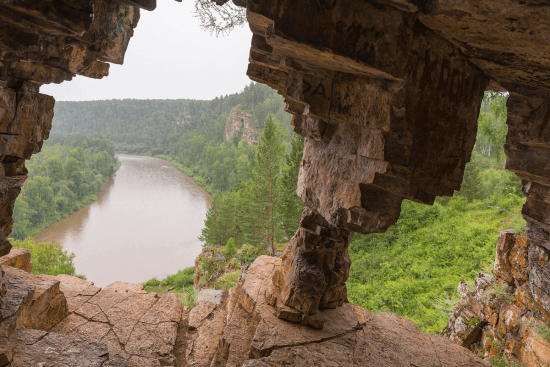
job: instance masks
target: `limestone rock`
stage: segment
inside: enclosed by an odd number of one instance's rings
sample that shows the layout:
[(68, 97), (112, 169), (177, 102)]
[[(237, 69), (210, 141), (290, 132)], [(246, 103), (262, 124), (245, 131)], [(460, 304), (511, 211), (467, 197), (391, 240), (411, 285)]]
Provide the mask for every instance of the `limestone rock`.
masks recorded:
[(24, 248), (12, 248), (8, 254), (0, 257), (0, 266), (8, 266), (16, 268), (21, 269), (29, 273), (32, 273), (32, 269), (31, 256), (30, 252)]
[(63, 335), (19, 328), (14, 333), (12, 341), (13, 345), (13, 355), (10, 366), (15, 367), (42, 366), (76, 366), (97, 367), (108, 366), (127, 367), (126, 362), (119, 356), (115, 356), (109, 361), (109, 353), (106, 345), (80, 339), (76, 340)]
[(533, 295), (531, 286), (538, 283), (532, 280), (528, 270), (537, 259), (533, 259), (532, 251), (542, 248), (531, 244), (529, 240), (510, 231), (502, 231), (497, 244), (495, 264), (492, 279), (481, 273), (477, 280), (475, 289), (468, 289), (463, 281), (459, 284), (458, 291), (462, 297), (443, 333), (458, 344), (474, 350), (487, 356), (492, 356), (505, 353), (509, 357), (519, 359), (526, 367), (542, 367), (550, 357), (546, 348), (547, 343), (536, 331), (535, 325), (539, 325), (550, 320), (550, 315), (545, 309), (544, 298)]
[(241, 140), (245, 140), (254, 145), (258, 145), (260, 138), (261, 133), (256, 127), (255, 123), (258, 123), (253, 120), (253, 115), (247, 112), (232, 108), (227, 119), (225, 128), (223, 136), (226, 141), (231, 141), (234, 134), (236, 131), (242, 132)]

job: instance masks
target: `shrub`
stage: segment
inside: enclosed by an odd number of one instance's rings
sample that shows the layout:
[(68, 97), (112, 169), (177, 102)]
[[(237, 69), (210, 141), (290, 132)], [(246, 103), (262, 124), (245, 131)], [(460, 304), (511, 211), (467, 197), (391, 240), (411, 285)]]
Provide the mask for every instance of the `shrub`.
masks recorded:
[(193, 285), (194, 279), (195, 267), (190, 267), (179, 271), (175, 274), (169, 276), (160, 282), (162, 286), (168, 287), (183, 288), (189, 285)]
[(192, 288), (184, 288), (183, 292), (179, 297), (179, 298), (183, 305), (190, 309), (194, 308), (199, 291)]
[(159, 285), (160, 283), (156, 278), (155, 276), (154, 278), (153, 278), (142, 284), (145, 287), (155, 287)]
[(226, 244), (223, 249), (222, 254), (223, 254), (225, 258), (229, 258), (233, 256), (235, 253), (236, 252), (234, 243), (234, 239), (232, 237), (230, 238), (229, 238)]
[(59, 243), (49, 243), (43, 242), (35, 243), (34, 238), (28, 237), (22, 240), (11, 241), (13, 247), (26, 248), (31, 254), (31, 259), (33, 267), (32, 273), (37, 275), (39, 274), (56, 275), (65, 274), (79, 277), (85, 279), (84, 275), (76, 275), (75, 268), (73, 262), (75, 255), (63, 250)]

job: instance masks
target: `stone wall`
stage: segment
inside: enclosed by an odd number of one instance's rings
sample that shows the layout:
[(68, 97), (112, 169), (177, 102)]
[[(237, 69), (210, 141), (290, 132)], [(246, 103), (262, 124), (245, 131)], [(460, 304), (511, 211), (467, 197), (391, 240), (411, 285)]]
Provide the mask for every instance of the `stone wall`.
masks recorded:
[(242, 131), (242, 135), (241, 140), (247, 140), (250, 144), (257, 145), (260, 139), (260, 132), (255, 127), (253, 119), (253, 115), (247, 112), (232, 108), (227, 119), (223, 137), (227, 141), (231, 141), (234, 133), (238, 131)]

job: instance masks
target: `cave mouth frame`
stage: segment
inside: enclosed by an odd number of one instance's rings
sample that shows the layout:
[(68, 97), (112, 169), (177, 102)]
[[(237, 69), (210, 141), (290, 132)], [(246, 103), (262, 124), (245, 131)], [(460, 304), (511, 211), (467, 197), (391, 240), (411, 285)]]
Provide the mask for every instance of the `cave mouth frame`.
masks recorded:
[[(479, 109), (485, 89), (508, 90), (508, 134), (505, 146), (506, 166), (523, 180), (527, 198), (522, 213), (527, 222), (527, 234), (530, 240), (530, 286), (535, 299), (550, 311), (550, 290), (543, 280), (549, 271), (543, 261), (550, 246), (550, 175), (547, 170), (550, 144), (550, 101), (545, 64), (534, 60), (550, 61), (539, 54), (548, 47), (547, 38), (534, 38), (527, 53), (515, 50), (517, 58), (510, 57), (509, 45), (523, 45), (521, 37), (514, 34), (516, 26), (501, 34), (494, 31), (495, 24), (525, 22), (527, 29), (550, 13), (550, 7), (530, 7), (520, 4), (508, 5), (519, 15), (512, 20), (499, 13), (484, 25), (498, 40), (480, 40), (475, 30), (445, 21), (453, 6), (438, 3), (428, 7), (411, 2), (384, 4), (341, 2), (323, 5), (314, 0), (307, 0), (297, 4), (287, 0), (260, 1), (248, 0), (245, 5), (252, 38), (247, 76), (277, 90), (285, 99), (297, 133), (307, 138), (298, 184), (298, 194), (306, 204), (300, 227), (283, 255), (283, 263), (275, 272), (268, 293), (270, 302), (280, 310), (287, 306), (297, 311), (304, 322), (320, 308), (333, 308), (343, 305), (347, 292), (345, 284), (350, 264), (347, 248), (354, 232), (375, 233), (383, 231), (399, 219), (400, 206), (404, 198), (429, 205), (439, 196), (449, 196), (460, 187), (465, 165), (469, 160), (475, 139)], [(39, 151), (50, 130), (54, 99), (39, 93), (39, 85), (66, 80), (76, 74), (97, 78), (107, 75), (108, 62), (121, 63), (139, 16), (139, 10), (125, 2), (94, 0), (94, 7), (84, 1), (74, 8), (57, 8), (50, 4), (50, 13), (37, 15), (39, 21), (29, 20), (30, 27), (13, 22), (9, 41), (2, 44), (10, 63), (1, 65), (0, 90), (0, 144), (3, 169), (0, 224), (1, 234), (0, 255), (12, 248), (7, 239), (11, 229), (13, 204), (26, 177), (25, 160)], [(477, 47), (468, 47), (473, 39), (478, 41)], [(328, 10), (334, 16), (330, 19), (324, 17)], [(8, 9), (17, 16), (20, 9)]]

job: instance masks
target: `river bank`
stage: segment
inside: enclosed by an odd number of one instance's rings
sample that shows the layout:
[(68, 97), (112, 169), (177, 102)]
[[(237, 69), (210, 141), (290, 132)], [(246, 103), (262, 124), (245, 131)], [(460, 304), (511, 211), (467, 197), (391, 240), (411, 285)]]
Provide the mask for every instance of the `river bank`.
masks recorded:
[(196, 256), (202, 251), (202, 243), (198, 240), (212, 197), (189, 177), (184, 175), (166, 160), (152, 157), (121, 154), (116, 154), (122, 164), (110, 183), (100, 194), (97, 201), (47, 228), (33, 237), (38, 241), (59, 242), (65, 251), (72, 252), (76, 255), (74, 261), (77, 272), (84, 275), (99, 286), (104, 286), (117, 280), (135, 283), (143, 282), (152, 277), (163, 278), (193, 264)]

